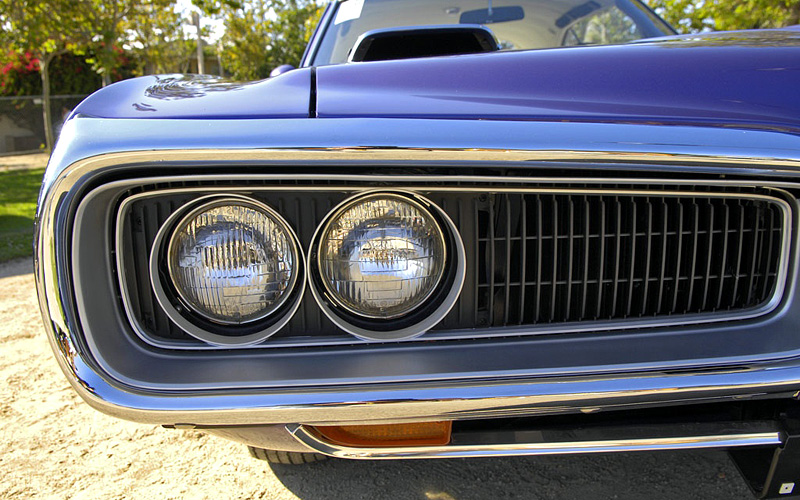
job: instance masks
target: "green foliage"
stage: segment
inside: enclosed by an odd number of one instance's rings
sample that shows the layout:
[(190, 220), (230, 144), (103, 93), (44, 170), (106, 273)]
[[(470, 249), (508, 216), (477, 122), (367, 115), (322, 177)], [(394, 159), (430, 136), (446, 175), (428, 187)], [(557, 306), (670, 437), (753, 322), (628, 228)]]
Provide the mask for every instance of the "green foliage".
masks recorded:
[(610, 44), (623, 43), (641, 38), (640, 34), (632, 20), (617, 9), (613, 8), (593, 14), (582, 19), (573, 24), (567, 31), (564, 44), (569, 45), (604, 44)]
[(0, 172), (0, 262), (18, 257), (30, 256), (32, 252), (32, 246), (33, 226), (37, 195), (41, 185), (44, 169), (20, 170), (6, 172)]
[(288, 2), (282, 8), (276, 9), (277, 18), (273, 23), (273, 30), (270, 42), (270, 47), (274, 61), (279, 62), (275, 66), (283, 64), (299, 65), (308, 42), (324, 10), (314, 2), (308, 2), (299, 5), (295, 2)]
[(43, 109), (47, 150), (51, 151), (55, 141), (52, 130), (52, 120), (50, 106), (50, 82), (49, 65), (55, 56), (80, 47), (88, 41), (86, 35), (91, 29), (86, 13), (88, 0), (57, 0), (37, 1), (0, 0), (0, 46), (18, 53), (29, 53), (38, 61), (42, 84), (44, 104)]
[[(117, 46), (127, 38), (129, 20), (138, 16), (155, 16), (157, 11), (162, 7), (163, 1), (153, 0), (146, 2), (139, 0), (80, 0), (84, 3), (86, 22), (81, 27), (85, 30), (82, 38), (91, 42), (87, 44), (90, 48), (88, 60), (102, 77), (103, 86), (110, 84), (113, 80), (114, 73), (120, 66), (120, 57), (123, 53)], [(167, 5), (172, 5), (174, 1), (169, 1)]]
[(800, 0), (647, 0), (650, 6), (681, 33), (692, 33), (711, 30), (729, 30), (763, 28), (776, 28), (800, 23)]
[[(83, 57), (70, 53), (65, 53), (57, 56), (52, 60), (50, 71), (52, 80), (51, 92), (56, 95), (65, 95), (88, 94), (99, 88), (101, 83), (100, 78)], [(39, 62), (30, 52), (21, 54), (13, 52), (7, 54), (0, 68), (0, 96), (25, 96), (42, 94), (42, 82), (39, 72)]]
[[(69, 52), (86, 57), (96, 73), (101, 75), (103, 85), (130, 75), (135, 62), (119, 48), (120, 44), (137, 39), (132, 26), (136, 25), (134, 20), (151, 19), (156, 21), (154, 30), (160, 34), (168, 28), (172, 33), (181, 31), (180, 23), (174, 12), (174, 0), (0, 0), (0, 46), (37, 62), (41, 81), (41, 90), (45, 104), (43, 108), (47, 149), (51, 150), (54, 142), (50, 101), (51, 81), (58, 77), (71, 78), (63, 74), (50, 75), (50, 66), (55, 57)], [(11, 83), (30, 90), (32, 84), (23, 73), (14, 74), (22, 79)], [(159, 24), (164, 14), (173, 11), (167, 22)], [(151, 50), (147, 55), (158, 61), (158, 55)], [(166, 37), (168, 43), (173, 41)]]
[(182, 28), (184, 20), (176, 10), (174, 0), (152, 0), (127, 14), (125, 26), (130, 45), (138, 55), (137, 75), (185, 71), (186, 64), (196, 45), (196, 41), (187, 39)]
[(192, 4), (196, 7), (203, 13), (208, 16), (216, 16), (222, 13), (223, 9), (243, 9), (243, 2), (236, 0), (192, 0)]
[(0, 18), (3, 27), (0, 37), (5, 47), (9, 47), (13, 50), (32, 52), (37, 59), (40, 55), (55, 53), (75, 44), (75, 28), (82, 17), (75, 8), (78, 3), (65, 0), (55, 0), (51, 2), (35, 1), (0, 0)]
[(221, 42), (221, 58), (224, 66), (235, 79), (246, 80), (266, 78), (272, 69), (283, 64), (298, 65), (310, 37), (323, 9), (313, 0), (251, 0), (243, 3), (242, 8), (223, 8), (226, 33)]
[(39, 75), (39, 61), (30, 52), (22, 53), (18, 53), (13, 51), (4, 55), (0, 63), (0, 95), (7, 96), (36, 95), (41, 94), (41, 79)]

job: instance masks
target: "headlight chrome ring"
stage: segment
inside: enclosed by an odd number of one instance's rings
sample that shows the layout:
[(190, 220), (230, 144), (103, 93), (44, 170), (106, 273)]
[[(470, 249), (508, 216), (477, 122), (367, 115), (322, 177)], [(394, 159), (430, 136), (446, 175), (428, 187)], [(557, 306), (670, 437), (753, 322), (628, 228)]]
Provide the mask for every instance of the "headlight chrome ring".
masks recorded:
[(260, 342), (276, 332), (287, 323), (299, 306), (306, 279), (305, 260), (297, 237), (288, 224), (277, 212), (259, 201), (240, 195), (211, 195), (194, 200), (186, 209), (177, 211), (168, 218), (157, 233), (150, 255), (150, 271), (151, 283), (157, 299), (169, 318), (189, 334), (212, 345), (229, 346), (243, 346)]
[(338, 327), (362, 339), (375, 341), (408, 339), (420, 335), (438, 323), (451, 309), (459, 295), (465, 277), (465, 254), (462, 241), (455, 225), (441, 208), (423, 197), (411, 192), (392, 190), (365, 193), (349, 198), (332, 210), (318, 229), (312, 241), (308, 267), (314, 270), (310, 282), (312, 293), (323, 311)]

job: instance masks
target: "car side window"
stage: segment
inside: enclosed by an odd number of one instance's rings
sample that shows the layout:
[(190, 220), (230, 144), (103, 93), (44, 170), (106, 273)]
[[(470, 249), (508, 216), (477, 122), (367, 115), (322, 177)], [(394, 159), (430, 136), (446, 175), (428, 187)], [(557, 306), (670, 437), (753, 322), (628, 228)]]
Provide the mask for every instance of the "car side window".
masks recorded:
[(567, 46), (615, 44), (628, 42), (642, 38), (642, 34), (634, 21), (617, 7), (614, 6), (594, 13), (577, 21), (566, 29), (562, 45)]

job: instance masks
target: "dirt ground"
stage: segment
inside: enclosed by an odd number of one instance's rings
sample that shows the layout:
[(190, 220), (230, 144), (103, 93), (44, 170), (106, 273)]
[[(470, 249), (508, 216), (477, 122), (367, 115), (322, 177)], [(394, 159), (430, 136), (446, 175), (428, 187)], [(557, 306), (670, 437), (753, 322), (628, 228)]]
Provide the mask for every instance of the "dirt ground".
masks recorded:
[(305, 466), (275, 466), (250, 458), (244, 446), (195, 431), (179, 431), (117, 420), (89, 408), (71, 389), (57, 366), (46, 340), (37, 304), (29, 259), (0, 264), (0, 381), (0, 445), (0, 498), (108, 499), (129, 498), (156, 499), (261, 499), (400, 498), (433, 500), (523, 498), (735, 499), (752, 498), (727, 456), (720, 451), (648, 453), (567, 457), (532, 457), (437, 461), (364, 462), (332, 460)]
[(45, 153), (31, 153), (33, 154), (18, 155), (0, 156), (0, 172), (23, 169), (30, 168), (37, 168), (44, 167), (46, 164), (49, 156)]

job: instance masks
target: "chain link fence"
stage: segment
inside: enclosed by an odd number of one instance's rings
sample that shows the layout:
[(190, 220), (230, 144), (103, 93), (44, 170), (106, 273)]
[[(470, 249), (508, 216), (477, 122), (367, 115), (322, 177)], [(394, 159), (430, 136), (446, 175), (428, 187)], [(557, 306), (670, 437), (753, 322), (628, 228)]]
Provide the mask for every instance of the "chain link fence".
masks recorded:
[[(17, 96), (15, 97), (0, 97), (0, 155), (4, 155), (39, 151), (45, 149), (45, 134), (43, 112), (43, 96)], [(51, 97), (51, 108), (54, 136), (57, 137), (65, 118), (69, 113), (87, 95), (58, 95)]]

